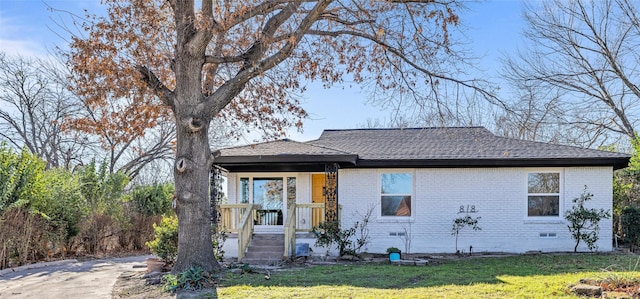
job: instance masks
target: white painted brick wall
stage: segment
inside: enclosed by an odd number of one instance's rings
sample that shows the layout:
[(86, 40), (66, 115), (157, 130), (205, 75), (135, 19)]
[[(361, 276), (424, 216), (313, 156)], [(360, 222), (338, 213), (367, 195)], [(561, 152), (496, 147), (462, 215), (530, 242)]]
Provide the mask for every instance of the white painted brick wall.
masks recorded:
[[(467, 227), (459, 235), (458, 248), (468, 252), (469, 246), (473, 246), (473, 251), (508, 252), (522, 253), (530, 250), (551, 251), (572, 251), (574, 245), (563, 217), (541, 221), (527, 218), (527, 176), (529, 172), (546, 171), (560, 171), (563, 184), (561, 191), (561, 215), (572, 206), (572, 199), (579, 196), (587, 184), (589, 192), (595, 194), (588, 206), (611, 210), (612, 194), (612, 169), (608, 167), (576, 167), (572, 168), (479, 168), (457, 169), (410, 169), (414, 174), (414, 196), (412, 200), (412, 217), (408, 219), (393, 219), (380, 217), (379, 192), (380, 173), (388, 170), (368, 169), (342, 169), (339, 175), (339, 199), (343, 207), (343, 225), (348, 227), (361, 218), (354, 215), (364, 212), (368, 206), (376, 205), (373, 220), (369, 225), (372, 239), (367, 251), (381, 253), (392, 245), (405, 251), (405, 244), (401, 237), (389, 235), (411, 228), (411, 253), (425, 253), (455, 252), (455, 237), (451, 235), (452, 221), (466, 213), (458, 214), (460, 206), (474, 205), (479, 213), (469, 214), (474, 217), (480, 216), (479, 225), (483, 230), (474, 231)], [(600, 239), (597, 244), (600, 251), (610, 251), (612, 238), (611, 219), (601, 221)], [(556, 238), (540, 238), (540, 233), (556, 233)], [(587, 251), (583, 243), (578, 250)], [(391, 171), (407, 171), (400, 169)]]
[[(374, 253), (384, 253), (387, 247), (394, 246), (406, 252), (404, 241), (399, 237), (388, 234), (411, 230), (411, 253), (455, 253), (455, 237), (451, 235), (452, 220), (465, 214), (458, 214), (460, 206), (475, 205), (478, 212), (470, 215), (474, 217), (480, 216), (479, 225), (483, 230), (474, 231), (467, 227), (459, 235), (458, 248), (468, 252), (469, 246), (473, 246), (473, 252), (506, 252), (521, 253), (532, 250), (549, 251), (572, 251), (574, 244), (563, 217), (541, 221), (527, 218), (527, 177), (529, 172), (556, 171), (561, 172), (561, 215), (572, 206), (572, 199), (581, 195), (585, 185), (594, 196), (587, 206), (612, 210), (612, 167), (561, 167), (557, 168), (496, 168), (408, 169), (383, 170), (375, 169), (340, 169), (339, 174), (339, 202), (342, 206), (342, 227), (351, 227), (355, 221), (360, 221), (368, 208), (374, 207), (372, 219), (368, 226), (371, 239), (365, 250)], [(414, 175), (414, 193), (412, 199), (412, 216), (408, 219), (392, 219), (380, 217), (380, 173), (411, 171)], [(297, 173), (297, 192), (298, 202), (311, 203), (311, 173)], [(597, 244), (599, 251), (612, 251), (612, 219), (606, 219), (601, 222), (600, 239)], [(229, 174), (228, 196), (230, 204), (237, 201), (237, 178), (248, 176), (244, 174)], [(229, 238), (225, 247), (228, 256), (237, 256), (237, 240)], [(556, 238), (540, 238), (540, 233), (556, 233)], [(582, 242), (578, 251), (588, 251)], [(314, 252), (324, 254), (324, 249), (314, 248)]]

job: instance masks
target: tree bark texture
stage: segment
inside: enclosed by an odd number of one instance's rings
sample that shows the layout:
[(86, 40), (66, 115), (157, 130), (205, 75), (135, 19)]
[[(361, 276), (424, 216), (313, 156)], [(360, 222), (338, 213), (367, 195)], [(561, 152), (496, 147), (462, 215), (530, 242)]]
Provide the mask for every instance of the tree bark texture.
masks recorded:
[(176, 211), (178, 218), (178, 254), (176, 263), (173, 269), (174, 273), (182, 272), (192, 266), (199, 266), (208, 271), (218, 271), (220, 267), (215, 258), (211, 241), (210, 208), (208, 197), (209, 185), (208, 178), (210, 159), (210, 151), (207, 137), (208, 127), (208, 122), (202, 122), (202, 128), (194, 132), (190, 126), (192, 115), (183, 115), (177, 114), (177, 156), (174, 171), (176, 191)]
[(172, 271), (178, 273), (186, 270), (193, 266), (200, 266), (206, 271), (212, 272), (220, 270), (220, 266), (215, 258), (212, 245), (210, 220), (209, 189), (209, 174), (211, 159), (208, 137), (208, 132), (211, 119), (203, 104), (204, 98), (201, 88), (201, 70), (204, 59), (204, 51), (199, 55), (190, 55), (189, 51), (179, 44), (176, 50), (182, 54), (176, 55), (176, 88), (174, 96), (177, 140), (176, 159), (174, 168), (176, 211), (178, 218), (178, 256)]

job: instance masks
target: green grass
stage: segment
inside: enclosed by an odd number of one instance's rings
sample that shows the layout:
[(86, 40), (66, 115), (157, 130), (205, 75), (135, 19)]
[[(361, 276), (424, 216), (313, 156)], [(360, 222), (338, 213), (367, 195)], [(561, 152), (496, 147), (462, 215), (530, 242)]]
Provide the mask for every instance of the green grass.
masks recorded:
[(216, 290), (220, 298), (418, 298), (579, 298), (569, 293), (569, 285), (577, 283), (580, 278), (603, 278), (617, 270), (626, 275), (640, 276), (633, 268), (639, 257), (628, 255), (604, 255), (578, 254), (576, 255), (546, 255), (481, 258), (445, 261), (436, 265), (422, 266), (403, 266), (384, 264), (357, 264), (318, 266), (274, 272), (267, 281), (264, 274), (236, 274), (226, 273)]

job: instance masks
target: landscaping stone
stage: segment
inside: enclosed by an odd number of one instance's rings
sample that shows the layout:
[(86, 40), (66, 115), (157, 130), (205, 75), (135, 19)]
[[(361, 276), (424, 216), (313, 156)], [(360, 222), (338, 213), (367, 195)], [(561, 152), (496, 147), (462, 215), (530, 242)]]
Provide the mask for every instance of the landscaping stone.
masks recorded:
[(148, 273), (145, 273), (142, 277), (143, 279), (159, 277), (160, 276), (164, 273), (161, 272), (152, 272)]
[(391, 261), (391, 264), (396, 264), (406, 266), (414, 266), (416, 265), (416, 261), (412, 260), (394, 260), (396, 261)]
[(623, 292), (604, 292), (602, 297), (604, 298), (617, 299), (632, 299), (633, 297), (633, 296), (627, 293)]
[(345, 256), (338, 257), (337, 260), (340, 261), (340, 260), (345, 261), (356, 261), (360, 260), (357, 256), (349, 255), (343, 255)]
[(308, 261), (307, 264), (312, 265), (332, 265), (336, 264), (336, 262), (326, 261)]
[(145, 280), (145, 284), (148, 285), (157, 285), (161, 283), (161, 277), (160, 276), (148, 278)]
[(419, 260), (415, 260), (415, 265), (418, 266), (424, 266), (428, 265), (429, 261), (427, 260), (417, 259)]
[[(391, 264), (396, 264), (406, 266), (425, 266), (429, 264), (429, 260), (423, 259), (400, 259), (402, 260), (390, 261)], [(386, 260), (387, 262), (389, 261), (387, 260)]]
[(577, 295), (596, 297), (598, 297), (602, 295), (602, 288), (599, 286), (595, 286), (587, 284), (579, 284), (572, 287), (571, 290), (573, 292)]
[(157, 258), (147, 258), (146, 262), (147, 266), (147, 271), (148, 273), (155, 272), (162, 272), (163, 269), (165, 265), (165, 262)]

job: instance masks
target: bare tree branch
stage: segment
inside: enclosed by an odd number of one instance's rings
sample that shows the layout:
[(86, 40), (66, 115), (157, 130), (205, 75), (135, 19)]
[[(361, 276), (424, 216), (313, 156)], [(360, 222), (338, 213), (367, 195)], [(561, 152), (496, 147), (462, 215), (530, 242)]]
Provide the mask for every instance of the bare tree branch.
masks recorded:
[[(608, 139), (617, 135), (634, 138), (640, 110), (640, 90), (633, 82), (640, 80), (636, 50), (640, 42), (640, 35), (631, 34), (638, 22), (636, 8), (625, 0), (588, 2), (582, 0), (569, 2), (558, 0), (541, 3), (541, 7), (527, 7), (525, 14), (528, 27), (524, 34), (535, 44), (526, 53), (521, 52), (515, 57), (506, 59), (503, 73), (516, 86), (535, 84), (541, 88), (557, 90), (563, 94), (557, 98), (558, 107), (567, 111), (564, 115), (565, 121), (556, 124), (581, 129), (607, 132), (613, 136), (605, 134), (592, 134), (592, 138)], [(591, 145), (599, 143), (595, 140), (590, 140)]]

